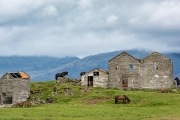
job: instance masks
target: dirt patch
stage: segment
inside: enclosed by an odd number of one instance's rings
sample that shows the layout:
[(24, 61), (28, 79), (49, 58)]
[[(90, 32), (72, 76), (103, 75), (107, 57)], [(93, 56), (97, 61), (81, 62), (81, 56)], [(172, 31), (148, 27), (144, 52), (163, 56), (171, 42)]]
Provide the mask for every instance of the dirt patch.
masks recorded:
[(97, 104), (97, 103), (109, 100), (110, 99), (104, 98), (100, 99), (92, 99), (87, 101), (87, 105), (90, 105)]

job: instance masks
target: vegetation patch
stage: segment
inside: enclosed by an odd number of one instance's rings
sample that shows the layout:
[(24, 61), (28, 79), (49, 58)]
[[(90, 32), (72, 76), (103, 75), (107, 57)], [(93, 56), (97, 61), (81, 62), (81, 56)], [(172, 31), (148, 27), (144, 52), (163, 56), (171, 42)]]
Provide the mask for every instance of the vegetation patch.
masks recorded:
[[(31, 119), (40, 120), (59, 120), (63, 119), (68, 120), (91, 120), (95, 119), (102, 120), (122, 120), (120, 119), (127, 120), (135, 120), (139, 119), (148, 120), (164, 119), (171, 120), (171, 118), (178, 120), (179, 111), (180, 101), (179, 102), (180, 95), (179, 93), (180, 89), (176, 88), (172, 88), (170, 93), (162, 93), (161, 90), (120, 90), (115, 88), (111, 89), (97, 88), (79, 86), (79, 85), (68, 82), (64, 82), (60, 84), (55, 81), (48, 82), (35, 82), (31, 83), (31, 93), (30, 98), (27, 103), (21, 105), (10, 108), (4, 108), (0, 109), (1, 119), (11, 120), (12, 119), (18, 119), (33, 120)], [(131, 101), (129, 104), (122, 104), (120, 101), (119, 104), (115, 104), (115, 99), (113, 98), (117, 95), (127, 95)], [(30, 107), (28, 103), (31, 103)], [(28, 106), (24, 105), (27, 104)]]

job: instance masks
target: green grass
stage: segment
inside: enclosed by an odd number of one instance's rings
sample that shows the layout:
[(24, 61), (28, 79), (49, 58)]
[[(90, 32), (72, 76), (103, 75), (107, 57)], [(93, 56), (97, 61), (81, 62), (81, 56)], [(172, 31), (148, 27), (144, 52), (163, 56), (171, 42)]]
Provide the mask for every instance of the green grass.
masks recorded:
[[(180, 102), (179, 97), (180, 99), (179, 88), (176, 92), (168, 93), (161, 93), (160, 90), (127, 90), (127, 91), (115, 89), (91, 88), (86, 95), (83, 91), (87, 87), (78, 86), (74, 86), (68, 83), (61, 85), (55, 83), (55, 80), (50, 82), (43, 82), (31, 83), (31, 91), (35, 92), (31, 95), (31, 99), (37, 99), (44, 100), (48, 96), (52, 98), (54, 102), (50, 104), (37, 105), (27, 108), (19, 108), (15, 107), (9, 108), (0, 108), (0, 120), (92, 120), (96, 119), (101, 120), (179, 120)], [(114, 96), (117, 95), (123, 95), (123, 94), (127, 95), (131, 100), (130, 104), (114, 104)], [(65, 88), (70, 88), (73, 94), (66, 93)], [(54, 90), (54, 86), (58, 93), (59, 94), (51, 95)]]

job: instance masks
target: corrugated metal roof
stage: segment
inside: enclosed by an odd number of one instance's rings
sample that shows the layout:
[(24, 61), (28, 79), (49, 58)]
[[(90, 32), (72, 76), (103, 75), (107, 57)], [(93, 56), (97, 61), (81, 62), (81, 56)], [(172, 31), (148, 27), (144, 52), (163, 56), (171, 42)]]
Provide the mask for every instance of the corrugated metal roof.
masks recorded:
[(24, 72), (19, 72), (22, 78), (27, 79), (29, 79), (29, 76)]

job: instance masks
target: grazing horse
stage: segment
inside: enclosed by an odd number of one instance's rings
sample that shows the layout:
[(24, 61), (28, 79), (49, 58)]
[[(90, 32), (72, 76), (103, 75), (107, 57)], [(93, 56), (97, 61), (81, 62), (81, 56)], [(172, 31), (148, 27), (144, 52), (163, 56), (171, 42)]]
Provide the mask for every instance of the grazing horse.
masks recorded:
[(86, 72), (81, 72), (80, 75), (81, 76), (86, 74)]
[(128, 103), (132, 101), (125, 95), (122, 96), (118, 95), (119, 96), (115, 96), (115, 104), (118, 104), (118, 100), (123, 100), (123, 103), (126, 103), (127, 100)]
[(65, 77), (63, 76), (68, 75), (68, 72), (66, 70), (65, 72), (59, 73), (58, 72), (55, 76), (56, 81), (58, 78), (59, 77)]

